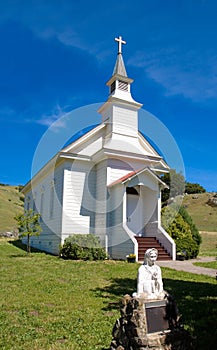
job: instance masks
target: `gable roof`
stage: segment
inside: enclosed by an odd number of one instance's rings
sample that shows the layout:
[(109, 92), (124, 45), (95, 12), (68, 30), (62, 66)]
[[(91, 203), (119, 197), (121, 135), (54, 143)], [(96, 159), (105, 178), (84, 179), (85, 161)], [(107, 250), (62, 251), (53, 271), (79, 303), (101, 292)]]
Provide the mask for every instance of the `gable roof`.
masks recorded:
[[(66, 158), (76, 159), (90, 161), (92, 160), (92, 156), (82, 155), (82, 153), (76, 153), (77, 146), (79, 147), (83, 145), (95, 135), (106, 127), (107, 124), (101, 123), (97, 125), (93, 125), (83, 129), (77, 133), (73, 135), (70, 139), (59, 152), (58, 152), (46, 163), (42, 167), (32, 178), (24, 187), (23, 192), (24, 194), (31, 185), (32, 181), (37, 181), (40, 177), (42, 175), (49, 171), (49, 169), (55, 166), (61, 159)], [(143, 144), (144, 142), (143, 146), (147, 147), (150, 151), (150, 156), (157, 162), (159, 161), (162, 165), (164, 169), (164, 173), (166, 168), (169, 169), (168, 165), (155, 149), (149, 142), (144, 135), (138, 132), (138, 139), (139, 137)], [(107, 186), (113, 186), (117, 183), (128, 181), (133, 177), (140, 174), (141, 172), (149, 170), (159, 181), (163, 183), (159, 178), (153, 171), (162, 171), (162, 169), (156, 169), (150, 170), (152, 169), (147, 167), (137, 171), (133, 171), (109, 185)]]
[(99, 126), (99, 122), (98, 124), (91, 125), (86, 127), (81, 130), (80, 130), (76, 133), (70, 137), (71, 138), (67, 141), (66, 142), (62, 148), (62, 150), (67, 147), (71, 145), (76, 141), (82, 137), (83, 136), (84, 136), (89, 132), (90, 132), (98, 126)]
[(164, 188), (169, 188), (156, 174), (153, 170), (148, 167), (146, 167), (139, 170), (132, 171), (125, 175), (121, 177), (115, 181), (108, 185), (108, 187), (112, 187), (116, 185), (122, 183), (120, 184), (125, 184), (125, 183), (130, 181), (137, 176), (145, 172), (147, 172), (151, 174)]
[(96, 124), (85, 128), (78, 132), (73, 136), (70, 139), (64, 146), (61, 150), (61, 152), (68, 152), (74, 147), (83, 142), (87, 139), (91, 137), (100, 130), (104, 128), (105, 126), (104, 122), (99, 124)]

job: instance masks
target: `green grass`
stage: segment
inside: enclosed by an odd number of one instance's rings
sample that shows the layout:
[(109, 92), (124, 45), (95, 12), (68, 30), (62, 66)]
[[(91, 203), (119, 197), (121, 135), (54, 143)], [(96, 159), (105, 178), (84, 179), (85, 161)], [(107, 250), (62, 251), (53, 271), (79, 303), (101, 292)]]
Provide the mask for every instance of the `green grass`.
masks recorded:
[(217, 261), (212, 261), (210, 262), (195, 262), (194, 265), (203, 267), (215, 269), (217, 270)]
[(202, 240), (202, 242), (200, 246), (200, 250), (199, 255), (202, 256), (213, 256), (217, 257), (217, 232), (201, 232)]
[(212, 207), (208, 205), (207, 204), (208, 198), (214, 194), (206, 193), (201, 193), (203, 194), (191, 195), (187, 195), (184, 197), (183, 204), (192, 218), (197, 227), (198, 227), (199, 231), (203, 231), (216, 232), (217, 230), (217, 207)]
[(24, 196), (19, 192), (18, 187), (14, 186), (4, 186), (0, 185), (0, 232), (10, 231), (14, 231), (17, 227), (17, 223), (15, 219), (14, 218), (16, 214), (22, 213), (23, 209), (23, 201), (20, 199)]
[[(88, 350), (105, 349), (109, 347), (113, 325), (119, 316), (118, 303), (123, 294), (131, 294), (136, 288), (136, 277), (139, 264), (129, 264), (125, 262), (112, 261), (94, 262), (68, 261), (42, 253), (33, 253), (28, 257), (25, 251), (18, 247), (16, 241), (11, 244), (5, 240), (0, 240), (0, 281), (1, 285), (0, 294), (1, 305), (0, 310), (0, 349), (5, 350), (44, 350), (70, 349), (77, 350), (83, 349)], [(216, 343), (217, 285), (215, 279), (207, 276), (201, 276), (183, 272), (178, 272), (171, 269), (162, 268), (165, 289), (175, 296), (185, 327), (191, 331), (197, 338), (197, 350), (203, 350), (215, 348)]]

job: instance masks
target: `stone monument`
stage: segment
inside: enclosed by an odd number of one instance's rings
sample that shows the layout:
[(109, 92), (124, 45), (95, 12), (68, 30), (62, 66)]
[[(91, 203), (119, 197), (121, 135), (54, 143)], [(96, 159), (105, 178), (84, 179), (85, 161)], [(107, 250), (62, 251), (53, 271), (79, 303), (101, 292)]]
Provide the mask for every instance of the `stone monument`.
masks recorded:
[(125, 295), (122, 300), (120, 308), (121, 316), (116, 322), (112, 332), (113, 338), (109, 350), (144, 350), (148, 349), (159, 350), (193, 350), (192, 339), (189, 333), (183, 329), (179, 322), (179, 316), (177, 307), (174, 300), (163, 288), (162, 276), (160, 267), (155, 264), (158, 254), (157, 249), (151, 248), (146, 251), (143, 265), (139, 266), (137, 281), (137, 292), (133, 293), (133, 296)]

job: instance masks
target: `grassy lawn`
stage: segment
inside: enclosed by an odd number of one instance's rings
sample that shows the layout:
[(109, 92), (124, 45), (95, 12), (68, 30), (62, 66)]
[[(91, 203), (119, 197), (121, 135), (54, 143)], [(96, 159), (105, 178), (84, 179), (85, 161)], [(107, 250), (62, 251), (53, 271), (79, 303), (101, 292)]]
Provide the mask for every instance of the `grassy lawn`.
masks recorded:
[[(0, 240), (0, 277), (1, 281), (0, 298), (1, 302), (0, 323), (1, 330), (0, 337), (0, 349), (5, 350), (38, 350), (47, 349), (51, 350), (64, 349), (77, 350), (83, 349), (87, 350), (106, 349), (110, 343), (112, 330), (115, 320), (120, 316), (117, 303), (124, 294), (130, 294), (136, 290), (136, 278), (138, 265), (112, 261), (96, 262), (67, 261), (42, 253), (32, 253), (29, 257), (21, 248), (4, 240)], [(217, 285), (215, 279), (207, 276), (202, 276), (162, 268), (164, 283), (164, 288), (174, 295), (177, 301), (184, 325), (197, 337), (197, 350), (203, 350), (215, 348), (217, 337), (216, 331), (217, 297)]]
[(194, 265), (203, 267), (215, 269), (217, 270), (217, 261), (213, 261), (211, 262), (195, 262)]
[(201, 232), (202, 239), (202, 243), (200, 247), (200, 250), (199, 255), (204, 256), (213, 256), (217, 257), (217, 232)]

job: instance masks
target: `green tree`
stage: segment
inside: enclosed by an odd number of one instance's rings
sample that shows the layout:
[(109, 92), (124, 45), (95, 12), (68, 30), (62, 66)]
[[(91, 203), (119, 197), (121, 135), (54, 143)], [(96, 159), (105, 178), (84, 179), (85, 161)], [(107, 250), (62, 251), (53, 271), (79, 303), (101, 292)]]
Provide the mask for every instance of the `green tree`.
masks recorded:
[(185, 222), (187, 222), (190, 227), (191, 231), (192, 237), (197, 244), (198, 245), (198, 249), (202, 241), (202, 238), (197, 227), (196, 226), (193, 221), (192, 218), (184, 207), (185, 206), (181, 206), (179, 209), (179, 213), (183, 218)]
[(198, 255), (199, 251), (199, 247), (201, 242), (201, 238), (197, 229), (192, 220), (190, 216), (187, 212), (184, 207), (180, 206), (179, 211), (174, 203), (173, 205), (167, 206), (162, 209), (162, 225), (169, 235), (175, 240), (177, 253), (181, 253), (185, 251), (187, 259), (194, 258)]
[(164, 189), (162, 192), (162, 203), (165, 203), (169, 198), (181, 195), (185, 192), (185, 179), (182, 173), (177, 173), (176, 170), (172, 169), (171, 168), (170, 172), (165, 174), (161, 176), (161, 180), (166, 183), (169, 187), (169, 189)]
[(186, 182), (185, 192), (189, 194), (201, 193), (205, 193), (206, 191), (202, 186), (197, 183), (194, 183)]
[(19, 235), (22, 239), (22, 237), (27, 237), (27, 253), (30, 253), (31, 249), (30, 248), (30, 237), (33, 236), (37, 236), (41, 234), (42, 229), (39, 222), (40, 218), (40, 214), (35, 212), (31, 209), (29, 210), (25, 210), (23, 214), (20, 214), (16, 216), (15, 217), (18, 223)]

